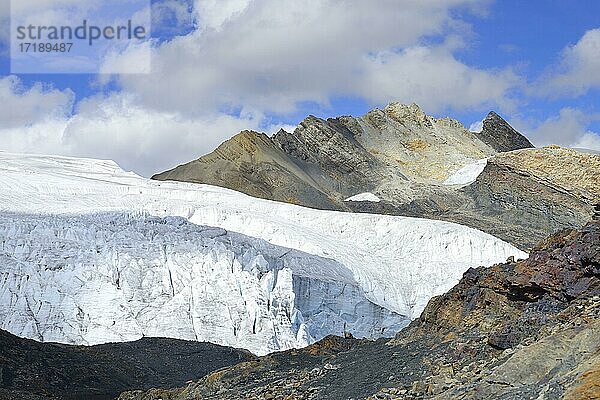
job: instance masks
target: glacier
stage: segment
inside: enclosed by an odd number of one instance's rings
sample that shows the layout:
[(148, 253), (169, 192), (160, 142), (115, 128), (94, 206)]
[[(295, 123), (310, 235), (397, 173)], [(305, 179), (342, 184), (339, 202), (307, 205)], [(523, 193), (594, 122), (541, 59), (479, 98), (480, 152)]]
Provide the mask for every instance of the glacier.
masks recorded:
[(0, 281), (1, 327), (24, 338), (79, 344), (93, 344), (157, 336), (206, 341), (250, 350), (257, 354), (304, 346), (330, 334), (351, 333), (358, 337), (374, 338), (392, 335), (421, 313), (430, 298), (449, 290), (469, 267), (486, 266), (511, 258), (527, 258), (527, 254), (490, 235), (458, 224), (414, 218), (323, 211), (253, 198), (228, 189), (185, 183), (152, 181), (124, 171), (113, 161), (4, 153), (0, 151)]
[(343, 335), (348, 333), (361, 338), (391, 336), (408, 323), (408, 318), (389, 311), (368, 301), (349, 270), (339, 263), (293, 250), (271, 245), (263, 241), (217, 228), (197, 226), (179, 217), (160, 218), (139, 214), (107, 214), (80, 216), (34, 216), (5, 214), (0, 217), (0, 305), (0, 326), (20, 336), (39, 340), (87, 345), (136, 340), (142, 337), (172, 337), (190, 340), (214, 342), (262, 354), (283, 349), (303, 347), (331, 334)]

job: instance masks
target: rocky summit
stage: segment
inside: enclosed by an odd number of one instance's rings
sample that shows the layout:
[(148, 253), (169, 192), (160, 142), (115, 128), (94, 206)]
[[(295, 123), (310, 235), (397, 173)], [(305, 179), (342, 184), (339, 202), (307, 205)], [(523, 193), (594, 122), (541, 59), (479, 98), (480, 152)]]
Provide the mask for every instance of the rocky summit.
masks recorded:
[(481, 132), (475, 134), (478, 138), (498, 152), (507, 152), (515, 150), (530, 148), (534, 147), (528, 139), (517, 131), (511, 126), (501, 117), (496, 113), (491, 111), (483, 122), (483, 127)]
[[(494, 155), (497, 151), (470, 132), (457, 121), (447, 118), (439, 119), (426, 115), (416, 104), (408, 105), (393, 103), (382, 110), (376, 109), (359, 118), (341, 117), (325, 120), (311, 116), (302, 121), (292, 134), (283, 130), (271, 137), (246, 130), (225, 143), (212, 153), (192, 162), (155, 176), (159, 180), (178, 180), (222, 186), (259, 197), (321, 208), (349, 209), (344, 200), (359, 193), (400, 188), (400, 192), (407, 192), (411, 182), (428, 183), (442, 183), (453, 173), (469, 163)], [(494, 130), (493, 124), (500, 123), (503, 127), (507, 124), (499, 118), (486, 124), (484, 131)], [(402, 193), (406, 200), (410, 193)], [(512, 133), (499, 127), (499, 131)], [(516, 135), (513, 141), (518, 142)]]
[(278, 353), (221, 370), (177, 390), (157, 390), (122, 393), (119, 400), (264, 399), (410, 399), (599, 399), (600, 392), (600, 222), (595, 221), (578, 230), (563, 230), (539, 243), (527, 260), (468, 270), (458, 285), (444, 295), (432, 299), (421, 317), (391, 340), (363, 341), (330, 337), (305, 349)]
[(325, 120), (311, 116), (302, 121), (293, 133), (281, 131), (272, 137), (251, 131), (242, 132), (206, 156), (153, 177), (157, 180), (170, 180), (209, 184), (229, 188), (257, 197), (322, 209), (419, 217), (455, 222), (482, 230), (525, 250), (531, 249), (537, 242), (558, 229), (580, 226), (592, 217), (594, 204), (600, 196), (600, 155), (558, 148), (534, 149), (530, 142), (496, 113), (490, 113), (483, 123), (482, 132), (471, 132), (455, 119), (429, 117), (416, 105), (392, 103), (383, 110), (376, 109), (359, 118), (341, 117)]

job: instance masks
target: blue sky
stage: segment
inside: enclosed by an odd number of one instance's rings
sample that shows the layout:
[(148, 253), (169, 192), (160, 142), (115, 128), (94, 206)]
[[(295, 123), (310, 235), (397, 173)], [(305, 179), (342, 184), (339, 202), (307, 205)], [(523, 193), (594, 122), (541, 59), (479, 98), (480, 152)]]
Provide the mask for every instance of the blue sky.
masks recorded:
[[(466, 62), (484, 68), (493, 68), (500, 65), (516, 65), (522, 67), (522, 72), (529, 81), (533, 81), (547, 70), (560, 62), (560, 53), (566, 47), (577, 43), (586, 32), (599, 27), (600, 3), (594, 0), (568, 1), (561, 0), (535, 1), (503, 0), (492, 4), (489, 10), (489, 16), (481, 20), (467, 16), (467, 20), (473, 24), (476, 36), (473, 42), (473, 50), (465, 52), (460, 58)], [(527, 107), (522, 113), (542, 120), (556, 114), (564, 107), (575, 107), (591, 112), (598, 109), (599, 94), (597, 90), (589, 95), (569, 99), (563, 98), (550, 101), (544, 98), (526, 99)], [(597, 122), (590, 125), (599, 132), (600, 126)]]
[[(152, 74), (93, 75), (89, 74), (11, 74), (8, 53), (0, 54), (0, 98), (6, 109), (0, 112), (0, 150), (48, 153), (116, 159), (124, 168), (148, 175), (209, 152), (221, 142), (245, 128), (272, 132), (283, 126), (290, 130), (308, 114), (320, 116), (359, 115), (393, 101), (418, 102), (429, 115), (455, 117), (468, 127), (484, 118), (489, 110), (496, 110), (537, 144), (558, 143), (562, 145), (600, 149), (600, 102), (600, 2), (590, 0), (564, 1), (553, 0), (519, 1), (432, 0), (401, 2), (394, 0), (356, 0), (351, 10), (340, 0), (308, 0), (304, 3), (287, 0), (156, 0), (152, 49)], [(119, 56), (124, 65), (138, 65), (138, 53), (128, 50)], [(42, 1), (49, 10), (65, 0)], [(0, 18), (8, 17), (6, 8)]]

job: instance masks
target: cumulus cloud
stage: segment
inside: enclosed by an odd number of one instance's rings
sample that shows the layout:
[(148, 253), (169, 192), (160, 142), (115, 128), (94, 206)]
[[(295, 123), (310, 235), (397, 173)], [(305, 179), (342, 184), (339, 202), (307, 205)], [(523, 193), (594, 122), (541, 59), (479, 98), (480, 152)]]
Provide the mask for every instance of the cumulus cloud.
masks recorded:
[(596, 133), (589, 130), (590, 124), (596, 121), (600, 121), (600, 114), (596, 113), (586, 113), (581, 110), (573, 108), (562, 108), (558, 115), (549, 118), (537, 124), (528, 123), (521, 121), (517, 121), (515, 126), (527, 135), (536, 146), (542, 146), (555, 144), (566, 147), (579, 148), (586, 148), (594, 150), (600, 150), (600, 136)]
[(78, 104), (75, 113), (71, 115), (73, 95), (70, 91), (61, 92), (37, 85), (28, 90), (23, 91), (17, 78), (9, 77), (0, 80), (0, 100), (4, 104), (10, 104), (10, 108), (0, 108), (0, 120), (4, 121), (0, 129), (0, 149), (14, 152), (50, 154), (111, 159), (116, 160), (124, 168), (148, 176), (192, 159), (209, 152), (234, 133), (246, 129), (258, 129), (263, 115), (243, 111), (238, 117), (219, 113), (200, 119), (193, 119), (176, 112), (159, 112), (140, 107), (133, 95), (122, 93), (88, 98)]
[(74, 94), (69, 90), (61, 91), (47, 87), (39, 83), (28, 89), (23, 88), (20, 80), (12, 75), (0, 79), (0, 104), (4, 104), (0, 109), (0, 150), (25, 153), (38, 153), (63, 154), (66, 150), (63, 145), (62, 140), (63, 133), (73, 108)]
[(70, 120), (64, 132), (64, 144), (72, 153), (86, 156), (117, 159), (122, 167), (133, 170), (147, 176), (153, 174), (198, 157), (211, 151), (231, 135), (244, 129), (256, 129), (262, 117), (251, 113), (242, 113), (239, 117), (222, 114), (218, 114), (200, 119), (191, 119), (177, 112), (155, 112), (139, 106), (132, 95), (115, 94), (108, 97), (96, 97), (86, 100), (80, 104), (77, 115)]
[(537, 91), (544, 95), (549, 95), (555, 97), (566, 95), (576, 96), (584, 94), (590, 90), (600, 88), (600, 28), (588, 31), (584, 35), (576, 44), (565, 49), (562, 54), (560, 65), (541, 79), (537, 87)]
[[(72, 116), (72, 93), (35, 86), (27, 92), (10, 83), (5, 89), (8, 104), (22, 105), (21, 117), (12, 116), (12, 124), (0, 128), (0, 147), (8, 150), (41, 152), (115, 159), (124, 167), (148, 175), (209, 152), (224, 140), (243, 129), (253, 129), (274, 132), (279, 126), (269, 126), (265, 115), (291, 113), (303, 102), (315, 102), (326, 106), (332, 97), (351, 96), (379, 105), (395, 100), (418, 102), (430, 113), (448, 109), (465, 109), (497, 106), (506, 109), (511, 107), (510, 91), (520, 80), (510, 69), (486, 70), (467, 65), (454, 56), (469, 28), (456, 17), (457, 7), (479, 13), (484, 11), (480, 0), (424, 0), (416, 1), (378, 0), (356, 0), (350, 5), (344, 0), (196, 0), (194, 10), (195, 20), (190, 33), (173, 37), (152, 46), (152, 73), (148, 75), (124, 74), (113, 76), (122, 91), (106, 96), (95, 96), (78, 103)], [(142, 49), (133, 47), (121, 53), (112, 53), (103, 61), (106, 72), (125, 66), (145, 65)], [(185, 8), (168, 0), (161, 17), (185, 20)], [(98, 78), (101, 83), (107, 83), (103, 76)]]
[(469, 130), (471, 132), (477, 133), (481, 133), (483, 131), (484, 121), (485, 120), (480, 120), (474, 122), (470, 125)]
[(600, 133), (596, 133), (594, 132), (588, 131), (576, 142), (572, 146), (573, 148), (584, 149), (588, 149), (593, 150), (600, 153)]
[(110, 81), (109, 74), (113, 73), (116, 71), (120, 74), (150, 74), (152, 71), (152, 41), (145, 41), (140, 43), (130, 42), (127, 47), (121, 49), (117, 47), (113, 47), (108, 50), (100, 63), (98, 70), (100, 75), (99, 82), (106, 82)]
[(395, 0), (359, 0), (352, 2), (352, 8), (344, 0), (309, 0), (302, 2), (291, 0), (227, 0), (227, 1), (197, 1), (198, 29), (190, 34), (165, 43), (154, 49), (152, 85), (141, 76), (120, 76), (119, 81), (126, 90), (137, 94), (146, 107), (168, 111), (177, 110), (193, 116), (222, 107), (247, 107), (275, 113), (292, 113), (298, 103), (308, 101), (326, 104), (331, 97), (347, 95), (366, 98), (376, 105), (394, 100), (419, 101), (429, 113), (452, 107), (460, 109), (496, 104), (504, 106), (510, 103), (507, 92), (517, 81), (512, 71), (488, 71), (467, 66), (453, 56), (454, 45), (447, 43), (430, 48), (420, 44), (426, 38), (438, 35), (460, 34), (465, 25), (456, 22), (452, 12), (457, 7), (480, 7), (480, 2), (465, 0), (442, 1), (436, 0), (399, 2)]
[(38, 83), (27, 89), (23, 87), (20, 80), (14, 76), (0, 78), (0, 102), (3, 106), (0, 109), (0, 121), (2, 121), (2, 128), (8, 128), (24, 126), (30, 126), (42, 121), (49, 119), (60, 119), (65, 117), (71, 113), (74, 100), (74, 93), (70, 90), (61, 91), (42, 85), (44, 84)]
[(360, 81), (361, 88), (358, 93), (376, 103), (386, 102), (393, 97), (405, 102), (415, 101), (426, 109), (436, 111), (443, 110), (449, 106), (455, 109), (466, 109), (476, 106), (499, 106), (504, 109), (509, 109), (512, 103), (507, 93), (520, 82), (520, 78), (509, 69), (497, 71), (485, 71), (470, 67), (458, 61), (446, 46), (432, 47), (417, 46), (406, 49), (400, 52), (386, 52), (370, 59), (366, 66), (364, 78)]
[(251, 4), (252, 0), (196, 0), (194, 10), (200, 26), (207, 30), (211, 29), (216, 30), (220, 30), (224, 27), (225, 23), (237, 16), (241, 13)]

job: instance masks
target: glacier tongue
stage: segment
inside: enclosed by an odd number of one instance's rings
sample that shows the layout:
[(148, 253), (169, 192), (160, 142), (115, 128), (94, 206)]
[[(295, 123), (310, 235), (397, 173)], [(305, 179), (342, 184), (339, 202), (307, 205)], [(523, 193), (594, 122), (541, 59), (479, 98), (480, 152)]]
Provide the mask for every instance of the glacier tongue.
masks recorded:
[(263, 241), (220, 229), (194, 225), (181, 218), (162, 218), (116, 214), (103, 214), (88, 216), (31, 216), (11, 214), (0, 216), (0, 304), (0, 327), (20, 336), (39, 340), (87, 345), (134, 340), (146, 335), (212, 342), (248, 350), (261, 355), (274, 351), (306, 346), (330, 334), (342, 335), (347, 332), (357, 337), (374, 338), (393, 335), (408, 323), (407, 318), (389, 311), (368, 301), (348, 269), (338, 262), (271, 245)]
[[(250, 349), (258, 354), (306, 344), (327, 334), (341, 334), (345, 331), (372, 338), (391, 334), (405, 323), (404, 317), (417, 318), (431, 297), (442, 294), (455, 285), (467, 269), (502, 262), (511, 256), (526, 258), (527, 254), (490, 235), (458, 224), (414, 218), (323, 211), (253, 198), (231, 190), (204, 185), (152, 181), (124, 171), (111, 161), (0, 153), (0, 211), (3, 216), (0, 291), (2, 307), (19, 306), (1, 317), (9, 331), (38, 339), (86, 343), (125, 340), (151, 335), (203, 340)], [(151, 218), (165, 218), (161, 224)], [(203, 245), (208, 240), (215, 245)]]

